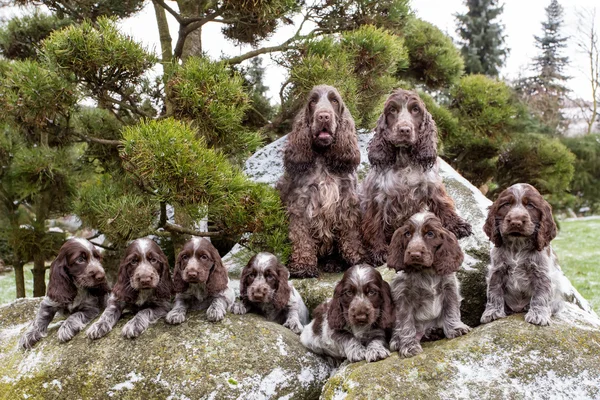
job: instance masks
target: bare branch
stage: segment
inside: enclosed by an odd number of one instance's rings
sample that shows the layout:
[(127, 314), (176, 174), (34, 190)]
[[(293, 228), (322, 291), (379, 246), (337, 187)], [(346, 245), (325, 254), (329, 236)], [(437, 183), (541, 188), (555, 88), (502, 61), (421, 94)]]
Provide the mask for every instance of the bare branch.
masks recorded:
[(167, 231), (172, 233), (187, 234), (195, 236), (204, 237), (218, 237), (223, 235), (223, 231), (207, 232), (202, 232), (187, 228), (172, 223), (166, 222), (162, 228)]
[(184, 18), (173, 9), (169, 6), (162, 0), (153, 0), (153, 2), (159, 5), (172, 15), (176, 20), (180, 24), (184, 23)]
[(84, 141), (90, 143), (94, 143), (111, 146), (114, 147), (119, 147), (123, 145), (123, 142), (119, 140), (112, 140), (99, 138), (91, 137), (83, 135), (77, 135)]

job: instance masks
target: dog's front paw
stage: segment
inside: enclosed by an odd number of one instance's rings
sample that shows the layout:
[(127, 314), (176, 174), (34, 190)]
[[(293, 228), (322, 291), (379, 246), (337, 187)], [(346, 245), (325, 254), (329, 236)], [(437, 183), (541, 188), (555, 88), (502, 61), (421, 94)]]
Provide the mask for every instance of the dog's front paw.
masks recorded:
[(43, 333), (35, 329), (32, 329), (25, 332), (19, 341), (19, 347), (23, 349), (30, 349), (40, 340), (45, 336)]
[(241, 302), (237, 302), (233, 304), (232, 308), (232, 312), (237, 315), (242, 315), (246, 314), (248, 310), (247, 309), (245, 305)]
[(219, 305), (216, 306), (211, 304), (207, 311), (207, 319), (212, 322), (216, 322), (220, 321), (224, 318), (226, 311), (224, 308)]
[(459, 221), (455, 225), (448, 227), (448, 231), (449, 230), (454, 233), (458, 240), (468, 236), (472, 235), (472, 229), (471, 225), (467, 222), (463, 220)]
[(357, 362), (361, 361), (365, 359), (366, 351), (365, 347), (361, 345), (359, 346), (355, 346), (350, 349), (346, 354), (347, 358), (350, 362)]
[(87, 337), (93, 340), (98, 339), (106, 335), (112, 329), (111, 327), (107, 322), (103, 321), (97, 321), (97, 322), (93, 324), (87, 329), (86, 334)]
[(375, 345), (371, 344), (366, 348), (365, 358), (367, 362), (373, 362), (385, 359), (390, 356), (390, 351), (380, 344)]
[(122, 329), (122, 335), (127, 338), (137, 338), (140, 334), (144, 332), (147, 327), (140, 323), (135, 317), (127, 322)]
[(400, 356), (406, 358), (412, 357), (417, 355), (423, 352), (423, 350), (421, 346), (418, 342), (414, 341), (406, 343), (401, 344), (401, 345), (398, 351)]
[(550, 316), (551, 318), (550, 312), (543, 312), (531, 310), (525, 315), (525, 321), (529, 323), (542, 326), (546, 326), (550, 324)]
[(395, 352), (399, 350), (400, 348), (400, 338), (396, 336), (393, 336), (389, 344), (390, 350), (390, 351)]
[(493, 321), (499, 319), (507, 317), (504, 311), (505, 310), (501, 310), (494, 308), (486, 308), (486, 309), (482, 316), (480, 320), (482, 324), (489, 323)]
[(455, 338), (464, 335), (468, 333), (471, 329), (470, 327), (464, 324), (461, 324), (453, 329), (449, 329), (444, 331), (446, 337), (449, 339)]
[(81, 329), (82, 328), (78, 327), (72, 325), (67, 322), (66, 322), (61, 325), (61, 326), (58, 331), (58, 340), (61, 342), (66, 342), (71, 340)]
[(166, 316), (166, 322), (170, 324), (180, 324), (184, 322), (186, 318), (186, 314), (180, 310), (174, 309), (172, 309)]
[(289, 329), (296, 334), (301, 334), (303, 330), (303, 326), (298, 319), (288, 319), (283, 325), (283, 326)]

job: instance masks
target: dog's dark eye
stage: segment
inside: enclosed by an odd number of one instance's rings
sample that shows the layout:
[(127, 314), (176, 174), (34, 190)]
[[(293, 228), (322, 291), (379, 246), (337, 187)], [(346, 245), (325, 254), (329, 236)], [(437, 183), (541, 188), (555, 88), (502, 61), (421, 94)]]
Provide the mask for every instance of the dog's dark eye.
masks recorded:
[(389, 113), (392, 114), (396, 114), (398, 111), (396, 107), (390, 107), (389, 109)]
[(153, 264), (156, 264), (158, 261), (156, 258), (152, 257), (148, 260)]
[(138, 264), (138, 259), (136, 258), (134, 259), (132, 259), (130, 263), (132, 264), (130, 265), (134, 265), (134, 266)]
[(414, 106), (411, 111), (412, 111), (413, 114), (416, 114), (420, 112), (420, 108), (418, 106)]
[(429, 231), (427, 232), (426, 232), (425, 236), (428, 238), (433, 238), (435, 235), (433, 231)]
[(525, 205), (527, 209), (533, 209), (534, 207), (534, 206), (531, 202), (527, 202)]
[(84, 263), (86, 259), (85, 256), (81, 255), (74, 261), (79, 264)]
[(377, 295), (377, 291), (373, 289), (370, 289), (367, 294), (370, 297)]
[(405, 237), (409, 238), (411, 237), (411, 233), (410, 231), (406, 231), (404, 234)]
[(311, 99), (309, 104), (312, 106), (314, 106), (317, 102), (317, 100), (315, 99)]
[(346, 290), (342, 292), (342, 295), (347, 297), (351, 297), (352, 296), (352, 292), (350, 290)]
[(272, 275), (267, 275), (266, 278), (267, 281), (270, 282), (274, 281), (275, 277)]
[(184, 254), (181, 256), (181, 260), (183, 261), (187, 261), (189, 258), (190, 257), (186, 254)]
[(506, 202), (504, 203), (499, 207), (502, 208), (508, 206), (512, 205), (511, 204), (510, 202)]
[(207, 260), (208, 258), (208, 256), (204, 254), (199, 257), (203, 260)]
[(337, 99), (333, 98), (331, 101), (332, 103), (337, 104), (339, 103)]

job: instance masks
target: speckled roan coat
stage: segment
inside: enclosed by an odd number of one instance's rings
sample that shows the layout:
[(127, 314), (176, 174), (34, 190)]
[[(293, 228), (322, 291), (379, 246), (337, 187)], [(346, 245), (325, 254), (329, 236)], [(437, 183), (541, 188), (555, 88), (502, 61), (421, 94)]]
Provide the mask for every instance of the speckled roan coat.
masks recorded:
[(396, 90), (388, 98), (377, 124), (374, 137), (368, 147), (368, 155), (371, 166), (361, 188), (362, 230), (366, 247), (372, 263), (380, 264), (386, 261), (389, 243), (395, 231), (413, 214), (423, 211), (431, 211), (441, 220), (443, 225), (460, 239), (471, 234), (471, 226), (456, 213), (453, 200), (448, 195), (438, 171), (437, 154), (437, 128), (425, 105), (416, 93), (404, 90)]
[(297, 116), (287, 142), (284, 155), (285, 172), (277, 185), (289, 216), (289, 237), (292, 243), (292, 255), (288, 267), (292, 277), (312, 277), (318, 274), (318, 258), (324, 259), (326, 270), (344, 269), (359, 262), (363, 257), (362, 242), (360, 236), (360, 216), (356, 169), (360, 161), (360, 153), (353, 119), (335, 88), (322, 85), (314, 87), (306, 104)]

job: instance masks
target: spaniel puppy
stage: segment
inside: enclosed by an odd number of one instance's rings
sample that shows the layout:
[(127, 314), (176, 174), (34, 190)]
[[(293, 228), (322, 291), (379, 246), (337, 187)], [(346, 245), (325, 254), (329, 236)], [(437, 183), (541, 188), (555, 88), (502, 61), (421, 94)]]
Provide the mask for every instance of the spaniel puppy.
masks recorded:
[(119, 267), (117, 282), (114, 286), (106, 308), (102, 316), (85, 333), (91, 339), (98, 339), (111, 331), (121, 316), (124, 309), (131, 309), (136, 315), (122, 328), (122, 335), (128, 338), (133, 338), (137, 337), (160, 318), (165, 316), (170, 308), (170, 301), (172, 290), (172, 284), (168, 261), (162, 250), (152, 239), (142, 238), (134, 241), (129, 245)]
[(249, 311), (256, 312), (265, 316), (267, 320), (276, 322), (290, 329), (296, 334), (300, 334), (309, 320), (309, 312), (300, 295), (288, 280), (288, 271), (277, 259), (273, 254), (264, 252), (253, 256), (243, 270), (240, 281), (240, 292), (241, 302), (236, 302), (233, 307), (233, 313), (242, 315)]
[(393, 91), (386, 101), (383, 112), (379, 118), (373, 139), (369, 145), (368, 154), (371, 167), (363, 183), (361, 191), (362, 227), (364, 239), (372, 261), (377, 265), (385, 262), (388, 252), (388, 245), (393, 234), (412, 215), (426, 209), (434, 213), (441, 220), (443, 225), (460, 239), (472, 233), (470, 224), (457, 215), (453, 202), (446, 192), (441, 178), (438, 173), (437, 152), (437, 129), (434, 121), (417, 93), (400, 89)]
[(485, 311), (480, 319), (483, 324), (506, 316), (507, 312), (522, 312), (527, 310), (525, 321), (538, 325), (549, 325), (550, 317), (562, 308), (564, 290), (562, 286), (563, 277), (555, 254), (550, 245), (551, 240), (556, 236), (556, 225), (553, 219), (551, 207), (534, 187), (528, 184), (519, 183), (512, 186), (502, 192), (490, 208), (484, 228), (486, 234), (495, 245), (491, 250), (491, 264), (487, 279), (487, 302)]
[(392, 328), (394, 317), (393, 304), (389, 284), (383, 280), (380, 273), (372, 267), (366, 264), (359, 264), (346, 271), (340, 282), (336, 285), (333, 298), (318, 306), (313, 313), (314, 319), (304, 329), (300, 337), (303, 345), (317, 354), (323, 354), (338, 359), (347, 359), (351, 362), (365, 360), (369, 362), (381, 360), (387, 358), (390, 354), (388, 349), (386, 331)]
[(185, 321), (187, 310), (191, 308), (198, 309), (207, 309), (207, 319), (214, 322), (222, 320), (234, 301), (235, 297), (234, 290), (228, 287), (229, 281), (226, 268), (224, 266), (217, 250), (208, 239), (194, 237), (187, 242), (178, 255), (173, 275), (173, 281), (176, 294), (174, 308), (166, 315), (166, 321), (171, 324), (179, 324)]
[(438, 328), (442, 328), (446, 338), (454, 338), (465, 334), (470, 331), (469, 327), (461, 322), (459, 285), (455, 273), (460, 267), (464, 257), (454, 234), (444, 228), (439, 218), (430, 212), (423, 212), (414, 215), (400, 228), (394, 233), (390, 246), (390, 252), (387, 265), (399, 272), (392, 282), (392, 293), (396, 309), (396, 322), (390, 345), (391, 351), (398, 351), (401, 357), (410, 357), (422, 352), (420, 339)]
[(84, 239), (74, 238), (65, 242), (61, 248), (57, 257), (51, 264), (47, 295), (43, 300), (33, 323), (19, 341), (19, 347), (28, 349), (46, 335), (48, 326), (57, 312), (70, 316), (59, 327), (58, 334), (59, 341), (64, 342), (71, 340), (79, 331), (100, 313), (100, 309), (105, 307), (106, 296), (110, 291), (101, 262), (101, 255), (91, 242)]
[(292, 277), (314, 277), (318, 275), (318, 258), (324, 259), (326, 271), (339, 271), (359, 262), (363, 258), (362, 242), (360, 236), (360, 217), (356, 169), (360, 161), (360, 155), (354, 123), (337, 90), (330, 86), (321, 85), (313, 88), (305, 105), (296, 117), (292, 131), (289, 135), (284, 154), (284, 173), (277, 186), (289, 216), (289, 237), (292, 243), (291, 262), (288, 267)]

